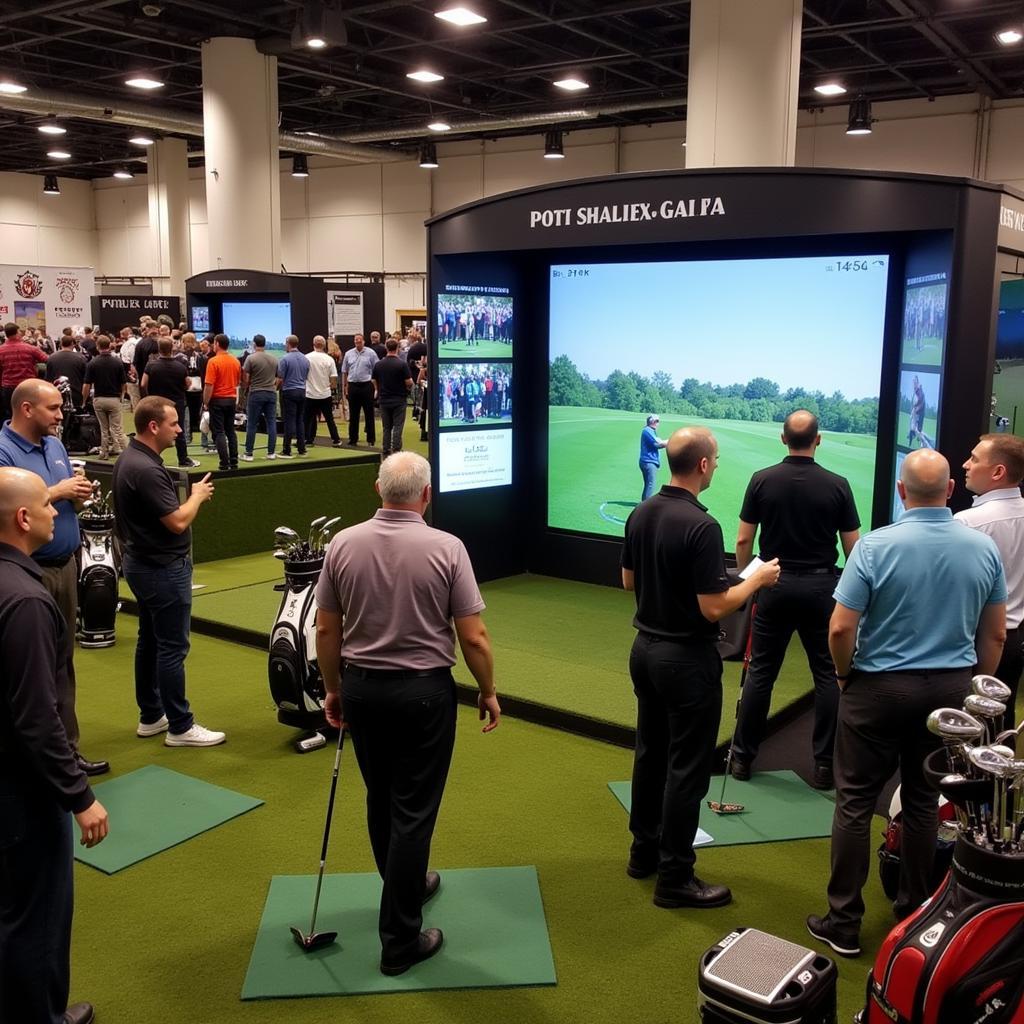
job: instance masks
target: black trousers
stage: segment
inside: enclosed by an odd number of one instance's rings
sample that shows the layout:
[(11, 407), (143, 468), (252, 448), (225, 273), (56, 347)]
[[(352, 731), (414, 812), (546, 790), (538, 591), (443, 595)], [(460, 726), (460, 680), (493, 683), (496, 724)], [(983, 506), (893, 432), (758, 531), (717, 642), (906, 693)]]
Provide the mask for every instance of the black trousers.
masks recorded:
[(183, 401), (179, 403), (175, 403), (175, 407), (181, 429), (175, 440), (176, 454), (179, 466), (185, 465), (189, 462), (187, 434), (185, 428), (186, 403)]
[(336, 443), (339, 439), (339, 435), (333, 414), (333, 399), (329, 397), (322, 399), (311, 398), (307, 396), (305, 400), (305, 427), (307, 444), (314, 444), (316, 436), (318, 415), (323, 414), (332, 441)]
[(208, 404), (210, 415), (210, 424), (219, 457), (219, 468), (238, 468), (238, 448), (235, 424), (236, 400), (229, 398), (213, 398)]
[[(201, 417), (202, 399), (202, 390), (186, 392), (186, 403), (188, 414), (187, 441), (191, 443), (194, 436), (199, 434), (199, 426)], [(185, 430), (184, 420), (179, 415), (183, 430)]]
[(805, 650), (814, 687), (814, 723), (812, 741), (815, 764), (832, 765), (839, 693), (828, 645), (828, 623), (834, 607), (835, 572), (799, 574), (783, 571), (775, 588), (759, 591), (753, 629), (750, 665), (741, 698), (733, 755), (747, 764), (755, 759), (766, 730), (773, 688), (795, 629)]
[(0, 424), (1, 424), (12, 417), (12, 398), (14, 387), (2, 387), (0, 390)]
[(359, 419), (361, 411), (364, 417), (367, 444), (375, 445), (374, 391), (372, 382), (348, 383), (348, 397), (350, 410), (349, 417), (349, 442), (354, 445), (358, 442)]
[(853, 672), (841, 696), (835, 755), (836, 806), (832, 828), (831, 871), (828, 892), (831, 919), (840, 930), (857, 935), (864, 912), (862, 892), (872, 860), (872, 820), (878, 796), (898, 766), (901, 775), (902, 837), (899, 890), (893, 906), (898, 915), (916, 908), (929, 896), (936, 841), (938, 792), (926, 781), (922, 766), (924, 758), (942, 744), (925, 726), (929, 712), (943, 706), (959, 707), (970, 688), (971, 668), (943, 671), (911, 671), (884, 673)]
[[(0, 1021), (22, 1024), (62, 1024), (68, 998), (70, 982), (70, 951), (73, 904), (73, 862), (71, 817), (43, 793), (27, 793), (21, 783), (14, 783), (14, 767), (4, 765), (0, 767)], [(16, 770), (21, 776), (28, 770), (23, 766)]]
[(1001, 658), (994, 675), (1011, 689), (1012, 694), (1007, 704), (1007, 712), (1005, 718), (1005, 728), (1011, 728), (1016, 722), (1015, 708), (1020, 680), (1024, 666), (1024, 628), (1017, 627), (1008, 630)]
[(402, 450), (403, 440), (403, 432), (406, 415), (406, 406), (403, 401), (401, 404), (381, 403), (380, 408), (382, 435), (382, 452), (384, 456)]
[(636, 742), (629, 827), (633, 837), (631, 856), (639, 862), (657, 867), (660, 882), (669, 888), (684, 885), (692, 878), (696, 857), (692, 846), (698, 825), (700, 805), (708, 790), (722, 706), (722, 661), (715, 646), (711, 643), (681, 644), (638, 633), (630, 654), (629, 667), (638, 706)]
[(456, 706), (454, 679), (446, 667), (423, 677), (399, 673), (368, 674), (349, 665), (344, 668), (341, 699), (367, 794), (367, 821), (372, 850), (383, 884), (379, 916), (379, 931), (384, 958), (398, 959), (415, 947), (422, 925), (422, 905), (432, 837), (450, 765), (455, 738)]

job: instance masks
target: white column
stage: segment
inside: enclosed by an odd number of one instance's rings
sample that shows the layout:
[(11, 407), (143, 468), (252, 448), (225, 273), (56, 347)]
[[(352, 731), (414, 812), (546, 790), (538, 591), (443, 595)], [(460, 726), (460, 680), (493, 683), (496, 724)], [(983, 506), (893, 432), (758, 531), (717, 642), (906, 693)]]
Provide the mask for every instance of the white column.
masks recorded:
[(202, 43), (203, 104), (206, 194), (208, 218), (210, 266), (204, 269), (239, 268), (279, 272), (281, 261), (281, 237), (277, 78), (277, 58), (260, 54), (252, 40), (219, 36)]
[(191, 274), (191, 255), (188, 180), (187, 143), (184, 139), (170, 138), (157, 141), (148, 151), (148, 190), (150, 234), (156, 263), (156, 276), (167, 280), (166, 294), (184, 297), (184, 282)]
[(686, 167), (743, 166), (792, 166), (795, 162), (802, 0), (691, 0), (689, 74), (687, 90), (686, 141)]

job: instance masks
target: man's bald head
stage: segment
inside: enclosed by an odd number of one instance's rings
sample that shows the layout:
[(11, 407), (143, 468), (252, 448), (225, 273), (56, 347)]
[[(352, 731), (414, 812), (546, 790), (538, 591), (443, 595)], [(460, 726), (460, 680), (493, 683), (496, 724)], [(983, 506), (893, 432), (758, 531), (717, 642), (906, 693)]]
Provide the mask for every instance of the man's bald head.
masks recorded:
[(18, 384), (11, 396), (12, 409), (17, 410), (24, 402), (32, 406), (36, 406), (54, 398), (61, 399), (60, 393), (54, 385), (39, 378), (29, 378)]
[(908, 454), (901, 467), (900, 478), (905, 494), (905, 501), (916, 506), (945, 506), (951, 491), (950, 467), (946, 458), (940, 453), (932, 449), (921, 449)]
[(15, 467), (0, 467), (0, 542), (7, 543), (28, 555), (51, 540), (53, 535), (53, 524), (56, 512), (50, 502), (49, 491), (43, 479), (35, 473)]
[(668, 465), (673, 477), (685, 478), (702, 471), (700, 462), (705, 459), (713, 464), (717, 449), (717, 444), (711, 431), (702, 427), (687, 427), (676, 431), (670, 437), (667, 444), (666, 451)]
[(792, 411), (784, 420), (782, 436), (784, 443), (791, 449), (797, 451), (804, 451), (814, 448), (820, 440), (818, 420), (816, 416), (808, 410), (801, 409)]

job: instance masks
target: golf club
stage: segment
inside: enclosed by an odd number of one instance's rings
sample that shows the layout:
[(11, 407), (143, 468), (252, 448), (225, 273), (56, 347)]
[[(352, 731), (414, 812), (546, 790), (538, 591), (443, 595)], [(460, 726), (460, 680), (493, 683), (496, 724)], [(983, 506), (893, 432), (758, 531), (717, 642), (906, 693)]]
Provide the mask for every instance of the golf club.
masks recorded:
[(997, 700), (1005, 703), (1011, 695), (1012, 691), (1008, 686), (992, 675), (976, 675), (971, 680), (972, 691), (977, 695)]
[(327, 519), (327, 516), (320, 516), (311, 521), (307, 543), (308, 547), (312, 549), (314, 546), (314, 539), (316, 536), (318, 530)]
[(333, 768), (317, 881), (310, 925), (308, 934), (303, 934), (299, 928), (292, 926), (290, 930), (294, 940), (304, 952), (308, 953), (334, 943), (338, 932), (332, 931), (317, 933), (315, 929), (326, 859), (335, 798), (344, 739), (344, 728), (339, 733), (338, 743)]
[(971, 693), (964, 699), (964, 710), (982, 720), (985, 724), (985, 732), (987, 741), (991, 741), (996, 734), (995, 721), (1001, 719), (1006, 710), (1006, 706), (1003, 702)]
[[(721, 789), (718, 801), (708, 800), (707, 805), (710, 810), (717, 815), (739, 814), (745, 812), (745, 805), (738, 803), (725, 803), (724, 798), (728, 779), (730, 775), (734, 749), (736, 727), (734, 722), (733, 734), (730, 740), (723, 776)], [(735, 711), (735, 719), (737, 724), (743, 688), (748, 673), (751, 657), (753, 628), (757, 610), (756, 596), (752, 603), (750, 621), (746, 641)]]
[(960, 772), (970, 767), (964, 758), (964, 746), (967, 740), (979, 740), (985, 732), (984, 724), (968, 712), (955, 708), (939, 708), (929, 714), (926, 724), (929, 731), (941, 738), (946, 748), (951, 772)]

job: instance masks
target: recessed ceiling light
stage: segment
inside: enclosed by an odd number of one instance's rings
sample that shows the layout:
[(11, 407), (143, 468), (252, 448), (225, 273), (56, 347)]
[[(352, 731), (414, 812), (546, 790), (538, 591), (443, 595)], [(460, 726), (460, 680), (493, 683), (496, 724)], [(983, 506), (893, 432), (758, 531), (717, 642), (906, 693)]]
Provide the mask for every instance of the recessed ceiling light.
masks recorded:
[(27, 91), (27, 87), (16, 82), (8, 80), (0, 81), (0, 93), (11, 94), (20, 94)]
[(54, 149), (47, 152), (47, 157), (60, 160), (70, 159), (72, 154), (66, 151)]
[(125, 84), (132, 87), (145, 90), (155, 90), (163, 87), (164, 83), (146, 75), (137, 75), (125, 80)]
[(827, 82), (814, 87), (814, 91), (823, 96), (838, 96), (846, 93), (847, 89), (841, 84), (834, 82)]
[(134, 178), (134, 174), (126, 167), (118, 167), (113, 173), (113, 177), (121, 179), (130, 179)]
[(67, 129), (53, 121), (49, 121), (37, 126), (37, 130), (42, 133), (52, 135), (61, 135), (66, 134)]
[(127, 140), (132, 144), (142, 146), (148, 146), (154, 144), (155, 140), (151, 136), (141, 133), (137, 133)]
[(488, 19), (467, 8), (459, 6), (435, 13), (435, 17), (461, 27), (478, 24), (485, 23)]
[(1008, 28), (997, 33), (996, 38), (1003, 45), (1013, 45), (1019, 43), (1024, 37), (1024, 32), (1015, 28)]
[(315, 36), (306, 40), (307, 47), (311, 49), (324, 49), (327, 45), (326, 40), (320, 37)]
[(407, 74), (407, 78), (422, 82), (429, 83), (437, 82), (443, 80), (444, 76), (425, 69), (421, 69)]
[(435, 132), (445, 132), (450, 131), (452, 126), (448, 123), (442, 120), (436, 120), (427, 125), (428, 129)]
[(589, 88), (589, 84), (581, 79), (576, 77), (571, 76), (554, 82), (554, 85), (566, 91), (581, 91)]

